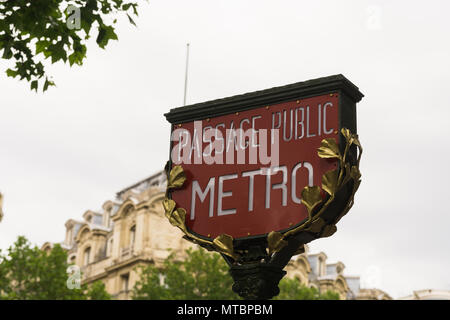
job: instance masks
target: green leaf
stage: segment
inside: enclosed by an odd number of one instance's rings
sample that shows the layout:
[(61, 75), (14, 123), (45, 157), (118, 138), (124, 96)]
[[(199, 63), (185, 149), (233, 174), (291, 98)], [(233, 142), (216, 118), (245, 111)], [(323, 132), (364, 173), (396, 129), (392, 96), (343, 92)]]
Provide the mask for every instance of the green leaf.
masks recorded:
[(13, 77), (13, 78), (17, 76), (18, 74), (18, 72), (14, 70), (10, 69), (8, 69), (7, 68), (6, 73), (8, 77)]
[(39, 81), (35, 80), (31, 82), (31, 90), (35, 90), (37, 93), (38, 86), (38, 82)]
[(53, 81), (49, 81), (46, 77), (46, 80), (44, 84), (43, 91), (43, 92), (47, 91), (48, 87), (51, 86), (55, 86), (55, 83)]
[(86, 47), (85, 45), (77, 44), (75, 45), (74, 46), (74, 52), (70, 55), (69, 56), (69, 61), (71, 67), (73, 64), (82, 65), (83, 61), (86, 56)]
[(136, 24), (132, 18), (131, 18), (129, 14), (127, 14), (127, 16), (129, 20), (129, 22), (135, 26), (136, 26)]
[(131, 3), (127, 3), (122, 5), (122, 10), (125, 11), (126, 11), (130, 8), (132, 4)]
[(108, 26), (104, 25), (98, 28), (99, 32), (96, 41), (99, 46), (104, 49), (110, 40), (118, 40), (118, 38), (112, 26)]
[(64, 48), (64, 43), (61, 41), (53, 45), (48, 46), (48, 50), (43, 53), (47, 56), (46, 57), (50, 56), (53, 64), (54, 63), (62, 59), (65, 62), (67, 59), (67, 54)]
[(11, 47), (7, 46), (6, 45), (3, 49), (3, 54), (2, 58), (5, 59), (10, 59), (13, 55), (12, 50), (11, 52)]
[(49, 41), (41, 40), (39, 41), (37, 41), (35, 47), (36, 45), (36, 55), (42, 52), (45, 52), (49, 44), (50, 44)]

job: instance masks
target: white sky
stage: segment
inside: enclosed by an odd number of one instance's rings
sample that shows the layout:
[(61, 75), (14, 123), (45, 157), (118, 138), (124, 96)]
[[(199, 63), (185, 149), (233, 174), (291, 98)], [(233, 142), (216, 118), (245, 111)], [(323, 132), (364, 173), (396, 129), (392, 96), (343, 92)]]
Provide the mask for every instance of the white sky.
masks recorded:
[(152, 174), (163, 167), (168, 157), (169, 125), (162, 115), (171, 108), (181, 106), (183, 100), (185, 44), (191, 42), (188, 103), (194, 103), (340, 73), (357, 85), (365, 96), (358, 106), (358, 131), (364, 150), (361, 166), (363, 180), (352, 211), (338, 223), (338, 232), (332, 237), (311, 243), (312, 251), (325, 251), (330, 261), (341, 260), (346, 266), (345, 275), (362, 275), (362, 285), (379, 287), (395, 297), (409, 295), (413, 290), (433, 288), (450, 290), (450, 219), (447, 201), (450, 177), (447, 161), (449, 155), (450, 55), (448, 1), (203, 1), (197, 0), (183, 1), (154, 0), (142, 3), (136, 29), (125, 21), (118, 26), (119, 41), (112, 42), (105, 51), (90, 45), (84, 66), (71, 68), (58, 64), (48, 68), (58, 85), (44, 94), (31, 92), (28, 84), (9, 78), (3, 73), (9, 65), (0, 60), (0, 189), (4, 194), (4, 219), (0, 225), (0, 248), (5, 249), (21, 234), (40, 245), (46, 241), (58, 242), (64, 239), (64, 222), (70, 218), (80, 218), (87, 209), (97, 209), (118, 191)]

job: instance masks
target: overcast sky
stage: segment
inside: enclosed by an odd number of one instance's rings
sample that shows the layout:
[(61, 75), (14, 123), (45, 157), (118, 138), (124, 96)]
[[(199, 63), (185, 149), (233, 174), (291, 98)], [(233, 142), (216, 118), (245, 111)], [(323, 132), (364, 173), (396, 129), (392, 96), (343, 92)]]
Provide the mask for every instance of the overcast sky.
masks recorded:
[(191, 42), (188, 99), (189, 104), (341, 73), (358, 86), (365, 96), (358, 106), (358, 132), (364, 148), (361, 167), (363, 181), (356, 196), (354, 208), (338, 223), (338, 232), (332, 237), (311, 243), (311, 251), (325, 251), (330, 262), (341, 260), (346, 266), (345, 275), (362, 275), (362, 286), (381, 288), (394, 297), (405, 296), (418, 289), (450, 289), (450, 218), (448, 204), (450, 175), (448, 165), (449, 151), (450, 85), (449, 1), (241, 1), (195, 0), (183, 1), (154, 0), (142, 3), (136, 29), (123, 20), (118, 27), (119, 41), (112, 42), (105, 50), (96, 48), (94, 42), (88, 49), (88, 57), (82, 68), (56, 64), (48, 69), (58, 86), (43, 94), (30, 92), (28, 83), (5, 77), (4, 71), (9, 65), (0, 60), (0, 191), (4, 193), (4, 219), (0, 224), (0, 248), (5, 249), (21, 234), (40, 246), (46, 241), (58, 242), (64, 239), (64, 222), (70, 218), (79, 219), (87, 209), (97, 210), (118, 191), (160, 170), (168, 159), (169, 125), (163, 116), (170, 108), (182, 106), (183, 96), (186, 42)]

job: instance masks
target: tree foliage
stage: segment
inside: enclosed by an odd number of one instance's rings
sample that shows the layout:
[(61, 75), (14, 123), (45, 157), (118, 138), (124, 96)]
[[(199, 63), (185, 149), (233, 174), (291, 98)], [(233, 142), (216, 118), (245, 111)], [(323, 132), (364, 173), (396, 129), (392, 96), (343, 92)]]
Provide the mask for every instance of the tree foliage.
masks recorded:
[(4, 59), (13, 61), (14, 66), (6, 70), (7, 76), (27, 80), (30, 84), (32, 90), (37, 90), (40, 82), (43, 92), (55, 84), (45, 71), (44, 60), (49, 58), (53, 64), (59, 61), (68, 62), (71, 66), (75, 64), (82, 65), (87, 53), (86, 42), (92, 35), (96, 36), (96, 42), (100, 48), (105, 48), (110, 40), (118, 40), (114, 27), (120, 14), (126, 15), (130, 23), (135, 24), (133, 17), (137, 16), (138, 3), (122, 0), (0, 0), (0, 56)]
[(274, 299), (279, 300), (339, 300), (339, 294), (331, 291), (327, 291), (324, 293), (320, 293), (317, 289), (313, 287), (309, 288), (301, 284), (297, 279), (283, 278), (280, 282), (279, 286), (280, 290), (280, 294)]
[(106, 299), (110, 299), (109, 294), (105, 291), (105, 287), (103, 283), (97, 282), (88, 287), (82, 284), (80, 288), (69, 289), (67, 285), (68, 275), (66, 271), (68, 267), (67, 258), (67, 253), (57, 243), (48, 254), (35, 246), (33, 248), (25, 237), (18, 237), (17, 241), (7, 250), (7, 254), (0, 253), (0, 299), (17, 300), (66, 300), (73, 299), (80, 300), (91, 299), (95, 300)]
[(239, 299), (239, 296), (234, 293), (231, 288), (233, 282), (231, 277), (228, 273), (228, 267), (220, 255), (216, 253), (211, 254), (202, 249), (196, 250), (188, 249), (186, 252), (187, 258), (183, 261), (178, 261), (173, 253), (165, 261), (163, 267), (159, 269), (153, 265), (141, 268), (141, 275), (140, 279), (136, 284), (133, 290), (133, 299), (140, 300), (150, 299), (155, 300), (220, 300)]
[[(233, 281), (228, 272), (229, 268), (220, 255), (216, 253), (209, 253), (202, 249), (194, 250), (190, 249), (186, 251), (186, 259), (182, 261), (177, 260), (173, 254), (166, 259), (162, 268), (158, 268), (153, 265), (141, 267), (141, 275), (140, 279), (136, 284), (133, 290), (133, 299), (142, 300), (148, 299), (155, 300), (194, 300), (207, 299), (212, 300), (219, 299), (228, 300), (241, 298), (231, 290)], [(282, 300), (330, 300), (339, 299), (338, 293), (328, 292), (321, 294), (314, 288), (309, 288), (302, 286), (298, 280), (283, 278), (280, 283), (280, 293), (275, 299)]]

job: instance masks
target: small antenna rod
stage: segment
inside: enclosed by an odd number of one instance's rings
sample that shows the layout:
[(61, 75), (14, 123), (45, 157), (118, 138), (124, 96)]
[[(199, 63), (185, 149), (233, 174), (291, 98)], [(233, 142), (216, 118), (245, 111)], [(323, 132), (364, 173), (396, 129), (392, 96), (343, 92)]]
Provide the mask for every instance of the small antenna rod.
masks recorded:
[(186, 105), (187, 88), (188, 76), (188, 72), (189, 54), (189, 43), (187, 43), (187, 47), (186, 62), (185, 79), (184, 97), (184, 104), (182, 105)]

